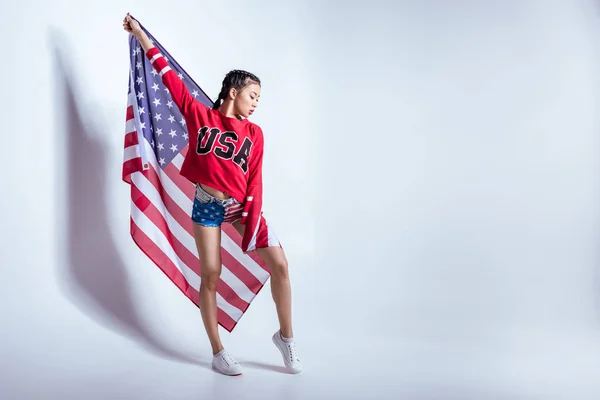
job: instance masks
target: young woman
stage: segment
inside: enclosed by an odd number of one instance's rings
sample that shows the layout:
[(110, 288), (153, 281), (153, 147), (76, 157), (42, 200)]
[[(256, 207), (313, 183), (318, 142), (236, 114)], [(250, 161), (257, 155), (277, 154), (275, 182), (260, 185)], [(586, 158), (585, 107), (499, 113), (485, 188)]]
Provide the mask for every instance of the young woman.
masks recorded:
[(302, 369), (293, 338), (291, 318), (291, 290), (286, 257), (278, 239), (270, 232), (261, 212), (262, 197), (263, 134), (261, 128), (247, 119), (258, 105), (262, 86), (258, 77), (245, 71), (233, 70), (225, 76), (220, 93), (211, 110), (195, 99), (139, 25), (128, 13), (123, 20), (123, 28), (136, 37), (153, 67), (160, 75), (162, 80), (185, 119), (188, 128), (190, 149), (185, 158), (179, 173), (196, 184), (196, 194), (191, 213), (194, 224), (194, 234), (201, 265), (200, 308), (205, 328), (213, 350), (212, 367), (219, 372), (228, 375), (240, 375), (242, 371), (240, 366), (222, 345), (218, 332), (216, 290), (221, 271), (221, 223), (231, 223), (242, 236), (242, 249), (245, 253), (256, 250), (271, 271), (271, 288), (281, 328), (271, 338), (282, 354), (286, 366), (291, 372), (300, 373)]

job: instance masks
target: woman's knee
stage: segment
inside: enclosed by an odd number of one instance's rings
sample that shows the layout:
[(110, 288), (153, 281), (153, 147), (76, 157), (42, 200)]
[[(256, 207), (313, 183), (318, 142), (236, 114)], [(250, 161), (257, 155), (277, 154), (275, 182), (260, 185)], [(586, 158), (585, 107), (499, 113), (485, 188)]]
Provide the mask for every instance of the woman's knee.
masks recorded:
[(287, 260), (285, 258), (281, 258), (273, 261), (270, 266), (272, 277), (276, 279), (286, 279), (289, 277)]
[(201, 285), (212, 291), (216, 291), (217, 286), (220, 276), (220, 269), (216, 268), (205, 268), (201, 275)]

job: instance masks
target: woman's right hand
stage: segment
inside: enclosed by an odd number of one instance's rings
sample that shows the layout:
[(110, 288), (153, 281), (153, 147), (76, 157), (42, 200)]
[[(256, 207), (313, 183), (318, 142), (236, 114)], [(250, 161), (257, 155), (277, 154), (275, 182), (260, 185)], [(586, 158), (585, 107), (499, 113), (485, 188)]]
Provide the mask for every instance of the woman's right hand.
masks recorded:
[(136, 36), (137, 36), (139, 32), (143, 32), (139, 24), (136, 20), (131, 17), (129, 13), (128, 12), (123, 21), (123, 24), (124, 30)]

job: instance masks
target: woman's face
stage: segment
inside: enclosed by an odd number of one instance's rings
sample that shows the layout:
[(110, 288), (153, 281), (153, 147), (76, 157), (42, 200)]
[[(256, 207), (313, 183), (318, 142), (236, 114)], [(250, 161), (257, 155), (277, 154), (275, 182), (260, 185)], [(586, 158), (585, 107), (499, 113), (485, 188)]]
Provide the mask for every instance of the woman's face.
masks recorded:
[(231, 90), (234, 97), (234, 105), (235, 113), (240, 115), (245, 118), (248, 118), (255, 110), (258, 105), (258, 102), (260, 97), (261, 87), (256, 83), (250, 83), (240, 91)]

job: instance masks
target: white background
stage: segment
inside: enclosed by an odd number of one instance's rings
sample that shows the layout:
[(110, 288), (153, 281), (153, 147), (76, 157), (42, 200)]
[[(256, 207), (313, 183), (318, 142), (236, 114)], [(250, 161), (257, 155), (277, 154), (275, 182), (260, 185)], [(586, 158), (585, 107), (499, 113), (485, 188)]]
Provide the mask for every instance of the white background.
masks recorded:
[[(1, 178), (0, 399), (198, 399), (223, 398), (595, 399), (600, 397), (600, 96), (600, 5), (593, 0), (435, 1), (189, 2), (123, 1), (84, 2), (31, 0), (0, 3), (2, 161)], [(256, 73), (263, 81), (261, 104), (254, 119), (266, 132), (265, 210), (288, 254), (293, 285), (295, 334), (306, 371), (297, 377), (281, 373), (280, 357), (269, 338), (278, 326), (268, 287), (260, 293), (232, 335), (222, 332), (225, 344), (246, 369), (242, 378), (221, 377), (209, 370), (210, 350), (198, 311), (139, 250), (129, 237), (129, 187), (120, 180), (128, 72), (128, 40), (120, 24), (127, 10), (140, 20), (214, 100), (226, 72), (237, 67)]]

